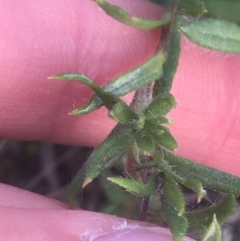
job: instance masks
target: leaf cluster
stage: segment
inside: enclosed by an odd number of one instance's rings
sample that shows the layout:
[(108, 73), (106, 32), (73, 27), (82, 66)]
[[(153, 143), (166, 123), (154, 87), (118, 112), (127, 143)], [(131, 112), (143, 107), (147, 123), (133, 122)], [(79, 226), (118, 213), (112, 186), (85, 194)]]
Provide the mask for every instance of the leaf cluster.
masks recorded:
[[(80, 73), (69, 73), (59, 74), (51, 78), (63, 80), (70, 80), (79, 81), (90, 87), (95, 93), (86, 105), (75, 110), (69, 114), (76, 115), (87, 114), (103, 106), (108, 109), (108, 115), (118, 123), (106, 139), (93, 152), (70, 185), (68, 191), (69, 202), (73, 205), (76, 197), (87, 184), (111, 167), (116, 165), (124, 160), (125, 170), (131, 177), (107, 177), (109, 181), (150, 202), (147, 210), (141, 210), (149, 215), (157, 216), (159, 220), (167, 222), (173, 236), (173, 241), (180, 241), (186, 234), (193, 233), (203, 234), (201, 241), (221, 241), (221, 226), (234, 212), (236, 205), (235, 197), (240, 196), (240, 179), (236, 177), (177, 156), (172, 152), (178, 145), (168, 128), (172, 121), (166, 116), (171, 109), (176, 107), (175, 97), (170, 93), (173, 79), (177, 69), (180, 52), (180, 33), (184, 34), (188, 39), (201, 46), (216, 50), (232, 53), (240, 53), (240, 28), (238, 24), (225, 19), (218, 19), (213, 15), (206, 14), (207, 8), (201, 0), (155, 1), (165, 6), (166, 12), (160, 20), (151, 20), (132, 16), (124, 10), (103, 0), (93, 0), (109, 15), (124, 24), (147, 31), (161, 27), (163, 28), (163, 34), (158, 50), (154, 56), (138, 67), (118, 77), (111, 82), (102, 87), (95, 84), (92, 80)], [(186, 202), (180, 186), (193, 190), (198, 196), (197, 203), (206, 195), (206, 188), (224, 193), (223, 199), (217, 203), (199, 210), (190, 212), (186, 210)], [(134, 102), (129, 106), (119, 98), (137, 89)]]

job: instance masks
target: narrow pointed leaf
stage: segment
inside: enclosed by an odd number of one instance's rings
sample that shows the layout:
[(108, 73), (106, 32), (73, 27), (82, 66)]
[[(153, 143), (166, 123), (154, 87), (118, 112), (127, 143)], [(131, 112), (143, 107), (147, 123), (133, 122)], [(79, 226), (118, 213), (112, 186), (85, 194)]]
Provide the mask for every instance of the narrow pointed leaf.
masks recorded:
[(92, 0), (94, 1), (109, 15), (120, 22), (124, 23), (125, 24), (139, 29), (148, 30), (155, 29), (170, 22), (171, 18), (171, 16), (168, 12), (167, 14), (163, 15), (162, 19), (158, 20), (153, 20), (145, 19), (133, 16), (132, 16), (127, 12), (121, 8), (115, 5), (113, 5), (105, 1), (101, 0)]
[(85, 186), (89, 183), (101, 173), (105, 168), (106, 162), (113, 157), (126, 150), (134, 143), (134, 139), (130, 129), (122, 127), (123, 126), (118, 125), (110, 134), (104, 141), (104, 142), (97, 147), (93, 152), (89, 158), (87, 162), (87, 167), (85, 180), (83, 184), (83, 186)]
[(137, 122), (139, 118), (138, 119), (138, 115), (125, 103), (126, 102), (120, 101), (112, 107), (112, 109), (109, 114), (111, 117), (119, 121), (120, 123), (125, 124), (133, 124)]
[[(122, 96), (150, 83), (157, 79), (161, 77), (162, 73), (162, 65), (165, 60), (164, 54), (160, 52), (154, 55), (154, 56), (144, 63), (138, 67), (130, 71), (123, 74), (104, 86), (103, 91), (110, 92), (114, 95), (118, 96)], [(80, 108), (76, 109), (72, 112), (73, 115), (77, 115), (86, 114), (91, 112), (101, 107), (103, 103), (100, 98), (95, 94), (86, 105)]]
[(161, 52), (157, 52), (154, 56), (149, 59), (144, 63), (138, 67), (131, 70), (118, 77), (111, 82), (105, 85), (103, 89), (108, 92), (112, 92), (113, 94), (117, 96), (121, 96), (125, 95), (130, 92), (148, 84), (152, 82), (160, 76), (162, 75), (162, 64), (164, 63), (165, 59), (165, 55)]
[(234, 213), (236, 209), (236, 200), (234, 195), (226, 195), (221, 201), (216, 204), (203, 209), (186, 213), (186, 217), (189, 223), (188, 232), (202, 232), (206, 230), (210, 225), (212, 221), (213, 215), (216, 215), (218, 219), (218, 222), (220, 225), (227, 221)]
[(201, 182), (195, 179), (185, 179), (177, 174), (177, 171), (176, 173), (165, 159), (164, 161), (164, 158), (160, 156), (160, 160), (158, 156), (156, 159), (158, 168), (163, 171), (166, 175), (172, 178), (176, 182), (181, 184), (197, 193), (198, 197), (198, 202), (200, 202), (202, 198), (206, 195), (206, 191), (204, 190)]
[(240, 178), (237, 177), (230, 174), (225, 173), (209, 167), (207, 167), (201, 164), (197, 163), (191, 161), (177, 156), (169, 152), (164, 151), (164, 157), (169, 163), (177, 174), (186, 179), (195, 179), (200, 181), (204, 187), (218, 191), (226, 193), (233, 194), (240, 197)]
[(76, 80), (81, 82), (90, 87), (96, 94), (101, 100), (108, 109), (112, 109), (113, 105), (114, 105), (119, 101), (118, 97), (117, 97), (110, 93), (105, 91), (102, 89), (90, 79), (82, 74), (78, 73), (66, 73), (62, 74), (59, 74), (53, 77), (60, 80)]
[(214, 215), (213, 218), (213, 220), (211, 224), (208, 228), (207, 230), (200, 240), (201, 241), (222, 241), (221, 228), (217, 220), (216, 215)]
[(151, 176), (149, 179), (147, 184), (145, 184), (141, 182), (134, 179), (130, 179), (119, 177), (109, 177), (108, 180), (124, 188), (128, 191), (136, 194), (140, 196), (148, 196), (152, 194), (156, 191), (157, 187), (157, 177), (155, 176)]
[(166, 92), (167, 93), (160, 94), (154, 98), (152, 102), (150, 104), (144, 111), (143, 113), (146, 119), (157, 119), (161, 117), (166, 115), (172, 108), (176, 106), (176, 102), (174, 98), (170, 93)]
[(178, 147), (178, 145), (176, 141), (173, 136), (172, 136), (167, 128), (163, 126), (159, 125), (154, 125), (148, 126), (146, 121), (145, 128), (146, 132), (150, 135), (157, 144), (167, 149), (172, 150)]
[(178, 3), (178, 12), (179, 12), (185, 15), (189, 15), (197, 18), (203, 15), (206, 11), (206, 9), (204, 3), (200, 0), (179, 0)]
[(202, 198), (206, 196), (206, 191), (203, 187), (201, 182), (195, 179), (187, 179), (188, 180), (184, 180), (182, 183), (184, 186), (192, 190), (197, 193), (198, 197), (198, 198), (197, 202), (199, 203), (200, 202)]
[(118, 163), (122, 161), (124, 159), (122, 159), (125, 155), (126, 154), (126, 150), (122, 150), (124, 151), (121, 151), (117, 154), (112, 157), (106, 161), (104, 169), (108, 169), (114, 166)]
[(151, 126), (149, 125), (164, 124), (171, 125), (173, 124), (173, 120), (170, 118), (168, 118), (164, 116), (160, 116), (157, 118), (147, 119), (145, 120), (145, 124)]
[(201, 19), (201, 20), (184, 25), (180, 26), (180, 29), (182, 32), (188, 39), (201, 46), (220, 51), (232, 53), (240, 53), (240, 26), (234, 23), (225, 20), (215, 19)]
[(178, 23), (179, 25), (180, 18), (177, 16), (175, 16), (173, 21), (170, 27), (166, 28), (166, 29), (163, 33), (163, 38), (161, 41), (164, 51), (166, 51), (167, 55), (166, 60), (163, 65), (163, 74), (157, 81), (156, 80), (153, 88), (154, 96), (155, 96), (160, 93), (167, 92), (171, 91), (173, 79), (177, 70), (179, 57), (180, 55), (180, 32), (177, 28)]
[(178, 216), (182, 216), (185, 212), (185, 202), (184, 197), (177, 183), (170, 177), (169, 177), (165, 174), (163, 178), (163, 192), (167, 195), (169, 200), (171, 200), (171, 204), (174, 206), (178, 213)]
[(168, 180), (164, 179), (166, 180), (163, 180), (163, 193), (161, 196), (161, 201), (163, 208), (164, 214), (170, 229), (173, 235), (173, 241), (180, 241), (186, 234), (188, 223), (184, 215), (179, 215), (179, 211), (175, 205), (176, 205), (176, 199), (177, 197), (181, 199), (181, 203), (184, 199), (182, 195), (182, 192), (180, 195), (174, 196), (172, 191), (171, 189), (172, 185), (169, 184)]
[(71, 112), (70, 111), (70, 115), (81, 115), (91, 113), (93, 111), (99, 109), (102, 105), (103, 107), (103, 102), (97, 95), (93, 95), (90, 99), (87, 104), (79, 108), (75, 109)]
[(140, 149), (148, 154), (152, 154), (154, 150), (155, 144), (152, 138), (150, 137), (152, 136), (146, 135), (144, 132), (140, 131), (139, 131), (134, 134), (134, 137), (136, 141), (137, 145)]
[(85, 162), (82, 167), (78, 172), (77, 174), (71, 182), (67, 189), (67, 197), (68, 203), (69, 203), (71, 207), (73, 207), (77, 206), (76, 198), (82, 191), (82, 185), (84, 181), (86, 171), (87, 163), (88, 162)]
[(240, 24), (240, 16), (239, 11), (240, 13), (240, 1), (238, 0), (231, 0), (231, 4), (229, 4), (229, 0), (203, 0), (204, 3), (207, 9), (207, 14), (215, 18), (222, 19), (223, 19)]

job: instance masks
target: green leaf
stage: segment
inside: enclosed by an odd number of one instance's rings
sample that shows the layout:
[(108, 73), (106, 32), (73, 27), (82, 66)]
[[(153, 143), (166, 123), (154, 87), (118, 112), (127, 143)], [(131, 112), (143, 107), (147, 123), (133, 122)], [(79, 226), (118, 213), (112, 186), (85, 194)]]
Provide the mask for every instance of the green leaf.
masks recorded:
[(76, 198), (82, 191), (82, 185), (84, 181), (87, 166), (87, 162), (85, 162), (80, 170), (79, 170), (77, 174), (71, 182), (67, 189), (67, 198), (68, 202), (72, 208), (73, 207), (78, 206), (77, 203)]
[(177, 191), (176, 195), (175, 196), (171, 188), (173, 187), (172, 182), (167, 179), (166, 180), (166, 176), (165, 176), (165, 180), (163, 180), (163, 193), (161, 196), (161, 201), (166, 220), (173, 235), (173, 241), (180, 241), (186, 234), (188, 224), (187, 219), (183, 216), (185, 215), (178, 215), (183, 211), (178, 210), (176, 206), (176, 205), (180, 206), (177, 203), (177, 199), (179, 198), (182, 207), (185, 202), (181, 192)]
[(102, 175), (98, 178), (99, 184), (103, 189), (102, 191), (104, 195), (104, 202), (105, 203), (101, 202), (101, 213), (111, 214), (114, 215), (119, 216), (123, 216), (123, 212), (125, 218), (133, 218), (138, 215), (136, 213), (137, 205), (134, 204), (135, 198), (134, 196), (127, 192), (123, 192), (122, 188), (119, 186), (109, 182), (106, 178), (110, 176), (113, 174), (109, 171), (104, 171), (104, 174)]
[(161, 201), (160, 196), (158, 192), (154, 193), (155, 194), (150, 195), (149, 200), (149, 204), (147, 214), (147, 221), (151, 223), (161, 223), (166, 222)]
[(172, 108), (176, 106), (176, 102), (174, 98), (170, 93), (166, 92), (167, 93), (159, 94), (157, 95), (150, 104), (144, 111), (143, 113), (146, 119), (157, 119), (161, 117), (166, 115)]
[(212, 221), (213, 216), (216, 215), (218, 219), (218, 222), (220, 225), (227, 221), (234, 213), (236, 208), (236, 200), (234, 195), (226, 195), (221, 201), (216, 204), (203, 209), (186, 213), (186, 217), (189, 223), (188, 232), (202, 232), (206, 230), (210, 225)]
[(140, 149), (148, 154), (152, 154), (154, 150), (155, 146), (155, 144), (152, 138), (150, 138), (152, 137), (145, 134), (145, 133), (141, 131), (136, 131), (138, 132), (134, 133), (134, 137), (136, 141), (137, 145)]
[(167, 6), (169, 4), (169, 0), (150, 0), (153, 2), (162, 6)]
[(181, 184), (197, 193), (198, 197), (197, 203), (198, 201), (198, 204), (205, 195), (206, 197), (206, 190), (203, 189), (202, 184), (201, 182), (195, 179), (187, 179), (189, 180), (184, 180)]
[(200, 202), (202, 198), (206, 195), (206, 191), (203, 189), (202, 184), (201, 182), (195, 179), (185, 179), (177, 174), (167, 162), (166, 162), (161, 155), (156, 157), (155, 161), (157, 164), (158, 168), (162, 171), (168, 176), (170, 177), (175, 181), (181, 184), (197, 193), (198, 197), (198, 202)]
[(165, 127), (161, 125), (148, 125), (148, 123), (146, 120), (145, 124), (145, 128), (144, 128), (146, 131), (153, 139), (157, 144), (167, 149), (172, 150), (178, 147), (178, 145), (176, 141), (170, 133), (168, 129)]
[(109, 177), (108, 180), (124, 188), (128, 191), (136, 194), (140, 196), (148, 196), (152, 194), (156, 191), (157, 187), (157, 177), (154, 175), (152, 175), (149, 179), (147, 183), (148, 184), (145, 184), (141, 182), (134, 179), (129, 179), (121, 177)]
[(53, 78), (61, 80), (76, 80), (81, 82), (90, 87), (96, 94), (101, 100), (104, 104), (109, 110), (112, 109), (113, 105), (115, 105), (119, 100), (120, 102), (119, 98), (110, 93), (103, 90), (96, 84), (90, 79), (82, 74), (76, 73), (62, 73), (64, 74), (59, 74), (49, 78)]
[(109, 15), (120, 22), (133, 27), (140, 29), (146, 30), (150, 30), (155, 29), (170, 22), (171, 18), (171, 14), (167, 13), (159, 20), (153, 20), (145, 19), (133, 16), (132, 16), (127, 12), (121, 8), (115, 5), (113, 5), (105, 1), (99, 0), (92, 0), (94, 1)]
[(127, 150), (133, 144), (135, 140), (134, 139), (131, 131), (129, 128), (125, 128), (120, 125), (116, 126), (118, 127), (115, 127), (108, 137), (104, 140), (104, 142), (97, 147), (93, 152), (89, 158), (87, 162), (87, 167), (85, 180), (83, 184), (83, 187), (87, 185), (89, 183), (95, 178), (105, 169), (106, 163), (107, 161), (122, 152)]
[[(122, 96), (150, 83), (159, 78), (162, 74), (162, 65), (165, 60), (164, 54), (160, 52), (154, 55), (154, 56), (144, 63), (138, 67), (130, 71), (123, 74), (104, 86), (103, 90), (117, 96)], [(75, 115), (87, 114), (101, 107), (103, 104), (102, 100), (95, 94), (86, 105), (73, 111), (72, 114)]]
[(205, 233), (200, 240), (201, 241), (220, 241), (222, 240), (221, 229), (216, 217), (216, 215), (214, 215), (213, 218), (213, 220), (211, 224)]
[(165, 174), (163, 178), (163, 191), (167, 196), (171, 203), (177, 211), (178, 216), (182, 216), (185, 212), (185, 202), (183, 194), (178, 185), (172, 178)]
[(204, 3), (200, 0), (179, 0), (178, 3), (178, 12), (179, 12), (185, 15), (189, 15), (197, 18), (203, 15), (206, 11), (206, 9)]
[(224, 20), (216, 19), (202, 19), (191, 23), (180, 26), (180, 29), (185, 36), (190, 40), (201, 46), (220, 51), (232, 53), (240, 53), (240, 26), (234, 23), (229, 22)]
[(160, 93), (167, 92), (171, 91), (173, 79), (177, 70), (179, 57), (180, 55), (180, 33), (177, 27), (180, 21), (180, 17), (176, 16), (175, 16), (173, 21), (171, 25), (163, 31), (163, 37), (161, 41), (162, 48), (166, 51), (167, 55), (166, 61), (164, 62), (163, 67), (163, 75), (156, 81), (155, 82), (153, 89), (154, 96), (155, 96)]
[(163, 117), (165, 116), (160, 116), (157, 118), (149, 119), (145, 120), (145, 124), (149, 126), (159, 124), (166, 124), (171, 125), (173, 124), (173, 120), (171, 118)]
[(207, 9), (207, 15), (209, 15), (212, 17), (220, 19), (223, 19), (240, 24), (240, 13), (239, 15), (240, 9), (240, 1), (238, 0), (203, 0)]
[(117, 120), (121, 123), (124, 124), (129, 124), (127, 125), (133, 124), (137, 122), (139, 118), (137, 114), (124, 102), (123, 101), (119, 101), (118, 103), (113, 106), (111, 111), (109, 112), (109, 116)]
[(234, 176), (230, 174), (225, 173), (209, 167), (203, 166), (202, 164), (196, 163), (186, 159), (176, 156), (170, 152), (164, 151), (164, 157), (169, 163), (173, 170), (179, 175), (185, 179), (195, 179), (200, 181), (204, 187), (218, 191), (226, 193), (233, 194), (240, 197), (240, 178)]

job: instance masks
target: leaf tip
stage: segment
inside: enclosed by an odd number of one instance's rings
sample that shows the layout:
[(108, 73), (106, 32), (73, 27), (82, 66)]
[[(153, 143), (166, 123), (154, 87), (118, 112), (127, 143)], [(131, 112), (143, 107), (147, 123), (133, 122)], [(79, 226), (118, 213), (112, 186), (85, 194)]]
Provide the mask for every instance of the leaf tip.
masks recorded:
[(56, 75), (48, 77), (46, 78), (49, 79), (57, 79), (62, 80), (63, 79), (63, 75), (61, 74), (56, 74)]
[(71, 116), (79, 115), (78, 110), (74, 110), (70, 112), (67, 114)]
[(179, 214), (176, 214), (180, 217), (183, 216), (184, 212), (184, 210), (181, 211), (177, 213)]
[(82, 185), (82, 189), (83, 188), (91, 182), (92, 182), (92, 179), (86, 178)]

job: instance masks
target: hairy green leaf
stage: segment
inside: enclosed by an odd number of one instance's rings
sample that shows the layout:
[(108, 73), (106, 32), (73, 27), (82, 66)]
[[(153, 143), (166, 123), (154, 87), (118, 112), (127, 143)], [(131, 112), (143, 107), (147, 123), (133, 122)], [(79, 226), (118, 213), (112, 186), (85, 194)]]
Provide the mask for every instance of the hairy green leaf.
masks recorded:
[(145, 124), (148, 126), (161, 124), (166, 124), (171, 125), (173, 124), (173, 120), (171, 118), (163, 117), (165, 116), (160, 116), (157, 118), (149, 119), (145, 120)]
[(204, 3), (207, 9), (207, 15), (208, 15), (215, 18), (222, 19), (223, 19), (240, 24), (240, 1), (238, 0), (203, 0)]
[(213, 218), (213, 220), (211, 224), (208, 228), (207, 230), (200, 240), (201, 241), (220, 241), (222, 240), (221, 233), (221, 228), (217, 220), (216, 215), (214, 215)]
[(164, 160), (163, 156), (157, 156), (155, 160), (156, 165), (154, 166), (158, 166), (158, 168), (175, 181), (181, 184), (197, 193), (198, 197), (198, 202), (200, 202), (202, 198), (206, 195), (206, 191), (203, 189), (202, 184), (201, 182), (195, 179), (185, 179), (177, 174), (172, 168), (166, 160)]
[(150, 104), (144, 111), (143, 113), (145, 117), (145, 118), (150, 120), (153, 119), (157, 119), (161, 117), (166, 115), (172, 108), (176, 106), (176, 102), (174, 98), (170, 93), (166, 92), (167, 93), (159, 94), (157, 95)]
[(101, 173), (104, 169), (107, 161), (116, 155), (117, 155), (123, 151), (127, 150), (134, 142), (133, 134), (129, 128), (122, 127), (121, 125), (117, 125), (119, 126), (115, 127), (108, 137), (104, 140), (104, 142), (97, 147), (93, 152), (89, 158), (87, 162), (87, 167), (85, 180), (83, 184), (83, 187), (87, 185), (89, 183)]
[(178, 147), (178, 145), (176, 141), (167, 128), (161, 125), (148, 125), (148, 123), (146, 120), (145, 126), (144, 130), (145, 128), (146, 131), (153, 139), (157, 144), (167, 149), (172, 150)]
[(109, 116), (117, 120), (121, 123), (124, 124), (129, 124), (127, 125), (133, 124), (137, 122), (139, 118), (137, 114), (124, 102), (123, 101), (119, 101), (118, 103), (113, 106), (111, 111), (109, 112)]
[(163, 75), (156, 81), (155, 82), (153, 89), (154, 96), (155, 96), (160, 93), (167, 92), (171, 91), (173, 79), (177, 70), (179, 57), (180, 55), (180, 33), (176, 26), (180, 23), (180, 18), (179, 16), (175, 16), (173, 21), (170, 26), (163, 31), (163, 37), (161, 41), (161, 49), (162, 49), (167, 52), (167, 56), (166, 60), (163, 65)]
[(154, 150), (155, 146), (155, 144), (151, 136), (147, 135), (144, 132), (140, 131), (136, 131), (138, 132), (134, 133), (134, 137), (136, 141), (137, 145), (140, 149), (148, 154), (152, 154)]
[(216, 215), (218, 219), (218, 222), (220, 225), (227, 221), (230, 217), (230, 216), (234, 214), (236, 207), (236, 200), (234, 195), (226, 195), (221, 201), (216, 204), (203, 209), (186, 213), (186, 217), (189, 223), (188, 232), (202, 232), (206, 230), (210, 225), (212, 221), (213, 216)]
[(185, 212), (185, 201), (182, 192), (179, 187), (178, 185), (172, 178), (165, 174), (163, 178), (163, 192), (167, 195), (169, 200), (171, 200), (171, 204), (174, 206), (178, 213), (178, 216), (182, 216)]
[(86, 170), (87, 166), (87, 162), (85, 162), (82, 167), (78, 172), (77, 174), (71, 182), (67, 189), (67, 195), (68, 203), (73, 207), (78, 206), (76, 201), (76, 197), (81, 193), (83, 188), (82, 187), (85, 177)]
[[(104, 86), (103, 89), (105, 92), (109, 92), (117, 96), (122, 96), (150, 83), (157, 79), (161, 77), (162, 73), (162, 65), (165, 60), (165, 56), (163, 53), (159, 52), (154, 56), (144, 63), (138, 67), (130, 71), (123, 74)], [(77, 115), (86, 114), (91, 112), (101, 107), (103, 104), (102, 100), (95, 94), (86, 105), (77, 109), (72, 112), (73, 115)]]
[(200, 202), (203, 197), (206, 196), (206, 191), (207, 190), (203, 189), (202, 184), (201, 182), (195, 179), (186, 179), (188, 180), (184, 180), (181, 184), (197, 193), (198, 197), (198, 200), (196, 201)]
[(94, 1), (109, 15), (120, 22), (135, 28), (146, 30), (150, 30), (155, 29), (170, 22), (171, 18), (171, 14), (167, 13), (159, 20), (153, 20), (145, 19), (133, 16), (132, 16), (127, 12), (121, 8), (115, 5), (113, 5), (105, 1), (101, 0), (92, 0)]
[(79, 81), (90, 87), (96, 94), (101, 100), (108, 109), (111, 110), (113, 106), (114, 105), (118, 102), (120, 102), (119, 98), (115, 96), (109, 92), (107, 92), (102, 89), (90, 79), (84, 75), (83, 74), (75, 73), (62, 73), (50, 78), (55, 78), (61, 80), (74, 80)]
[(187, 220), (179, 209), (176, 205), (180, 206), (177, 203), (177, 198), (179, 198), (181, 203), (182, 207), (185, 202), (183, 196), (181, 192), (177, 191), (176, 196), (175, 196), (173, 192), (172, 187), (176, 189), (173, 190), (177, 190), (176, 185), (172, 185), (166, 177), (164, 178), (163, 183), (163, 193), (161, 196), (161, 201), (166, 220), (173, 235), (173, 241), (180, 241), (186, 234), (188, 224)]
[(200, 0), (179, 0), (178, 3), (178, 11), (183, 14), (185, 15), (189, 15), (197, 18), (203, 15), (206, 11), (206, 9), (204, 3)]
[(168, 161), (172, 168), (177, 174), (186, 179), (195, 179), (200, 181), (204, 187), (218, 191), (226, 193), (233, 194), (240, 197), (240, 178), (234, 176), (230, 174), (224, 173), (217, 170), (189, 160), (176, 156), (170, 152), (164, 151), (164, 158)]
[(108, 180), (126, 189), (127, 191), (132, 192), (140, 196), (148, 196), (152, 194), (156, 191), (157, 187), (157, 177), (154, 175), (152, 175), (149, 179), (147, 183), (148, 184), (145, 184), (141, 182), (134, 179), (130, 179), (119, 177), (109, 177)]
[(240, 26), (234, 23), (223, 20), (217, 19), (202, 19), (198, 21), (193, 22), (180, 26), (180, 29), (185, 36), (192, 41), (201, 46), (220, 51), (232, 53), (240, 53)]

